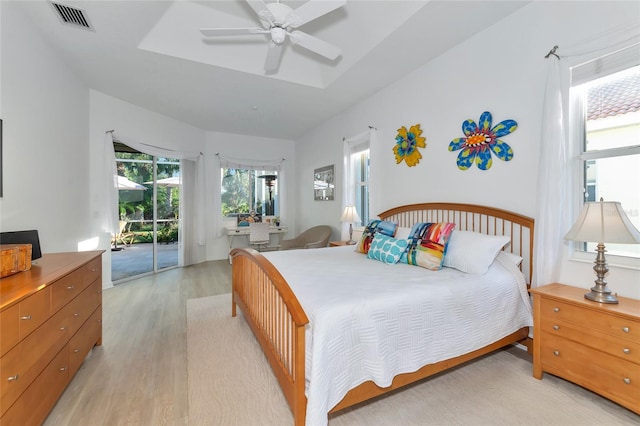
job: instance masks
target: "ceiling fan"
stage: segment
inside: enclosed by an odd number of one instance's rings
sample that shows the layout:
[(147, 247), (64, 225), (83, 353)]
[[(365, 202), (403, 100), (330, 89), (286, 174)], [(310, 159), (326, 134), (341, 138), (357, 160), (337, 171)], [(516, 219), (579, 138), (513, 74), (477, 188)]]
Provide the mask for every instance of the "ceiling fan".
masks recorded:
[(323, 0), (311, 0), (294, 9), (278, 1), (271, 3), (266, 3), (262, 0), (245, 0), (256, 13), (263, 27), (237, 28), (200, 28), (202, 35), (211, 37), (265, 34), (270, 34), (269, 45), (264, 67), (266, 72), (273, 72), (278, 69), (285, 41), (288, 37), (291, 42), (331, 60), (335, 60), (340, 54), (340, 49), (307, 33), (295, 29), (332, 11), (346, 5), (346, 0), (329, 1)]

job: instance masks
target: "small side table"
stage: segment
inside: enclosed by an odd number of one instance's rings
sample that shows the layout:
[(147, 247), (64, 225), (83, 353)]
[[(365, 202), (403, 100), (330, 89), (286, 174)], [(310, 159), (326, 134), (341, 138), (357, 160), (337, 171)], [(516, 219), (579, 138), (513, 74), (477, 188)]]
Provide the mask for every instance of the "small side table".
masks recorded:
[[(329, 247), (334, 247), (345, 246), (350, 245), (346, 243), (348, 242), (346, 241), (330, 241), (329, 243)], [(356, 244), (351, 244), (354, 245)]]

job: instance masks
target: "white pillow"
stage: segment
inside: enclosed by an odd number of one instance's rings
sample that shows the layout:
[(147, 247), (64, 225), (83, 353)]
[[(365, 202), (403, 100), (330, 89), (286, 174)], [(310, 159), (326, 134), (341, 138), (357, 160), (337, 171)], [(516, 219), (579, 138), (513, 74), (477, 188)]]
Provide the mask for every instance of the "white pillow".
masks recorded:
[(498, 254), (497, 258), (503, 259), (507, 262), (513, 263), (516, 267), (520, 267), (521, 262), (522, 264), (523, 258), (520, 256), (516, 255), (516, 254), (504, 251), (500, 251)]
[(454, 230), (451, 234), (445, 255), (443, 266), (457, 269), (463, 272), (482, 275), (486, 273), (500, 251), (511, 239), (507, 236), (501, 236), (481, 234), (476, 232)]
[(408, 239), (410, 233), (412, 228), (410, 227), (398, 227), (395, 234), (394, 238), (399, 239)]

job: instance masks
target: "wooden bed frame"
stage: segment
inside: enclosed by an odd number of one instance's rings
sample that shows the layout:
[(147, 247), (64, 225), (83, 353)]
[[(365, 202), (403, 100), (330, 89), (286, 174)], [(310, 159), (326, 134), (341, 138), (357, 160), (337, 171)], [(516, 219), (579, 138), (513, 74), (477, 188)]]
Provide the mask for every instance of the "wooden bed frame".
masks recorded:
[[(294, 416), (294, 424), (300, 426), (305, 424), (307, 398), (305, 394), (305, 329), (308, 319), (298, 300), (281, 274), (266, 258), (253, 249), (237, 248), (232, 251), (232, 316), (236, 316), (236, 306), (239, 306), (265, 354), (277, 378)], [(521, 269), (530, 284), (533, 268), (533, 249), (534, 219), (504, 210), (479, 205), (450, 203), (423, 203), (403, 206), (391, 209), (379, 214), (380, 219), (398, 222), (399, 226), (410, 227), (417, 222), (454, 222), (458, 230), (474, 231), (485, 234), (510, 236), (512, 242), (504, 249), (523, 258)], [(351, 390), (330, 412), (335, 412), (446, 370), (510, 344), (520, 342), (528, 337), (528, 326), (510, 335), (478, 350), (447, 360), (427, 365), (415, 372), (397, 375), (389, 387), (381, 388), (370, 381), (366, 382)]]

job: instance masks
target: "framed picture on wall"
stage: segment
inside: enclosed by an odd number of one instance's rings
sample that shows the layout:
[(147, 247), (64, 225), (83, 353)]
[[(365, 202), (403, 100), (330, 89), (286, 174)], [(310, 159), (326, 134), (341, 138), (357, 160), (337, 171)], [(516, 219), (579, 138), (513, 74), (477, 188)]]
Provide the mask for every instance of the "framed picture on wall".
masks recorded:
[(334, 200), (334, 193), (335, 189), (334, 184), (334, 165), (322, 167), (314, 170), (314, 200), (319, 201), (330, 201)]

